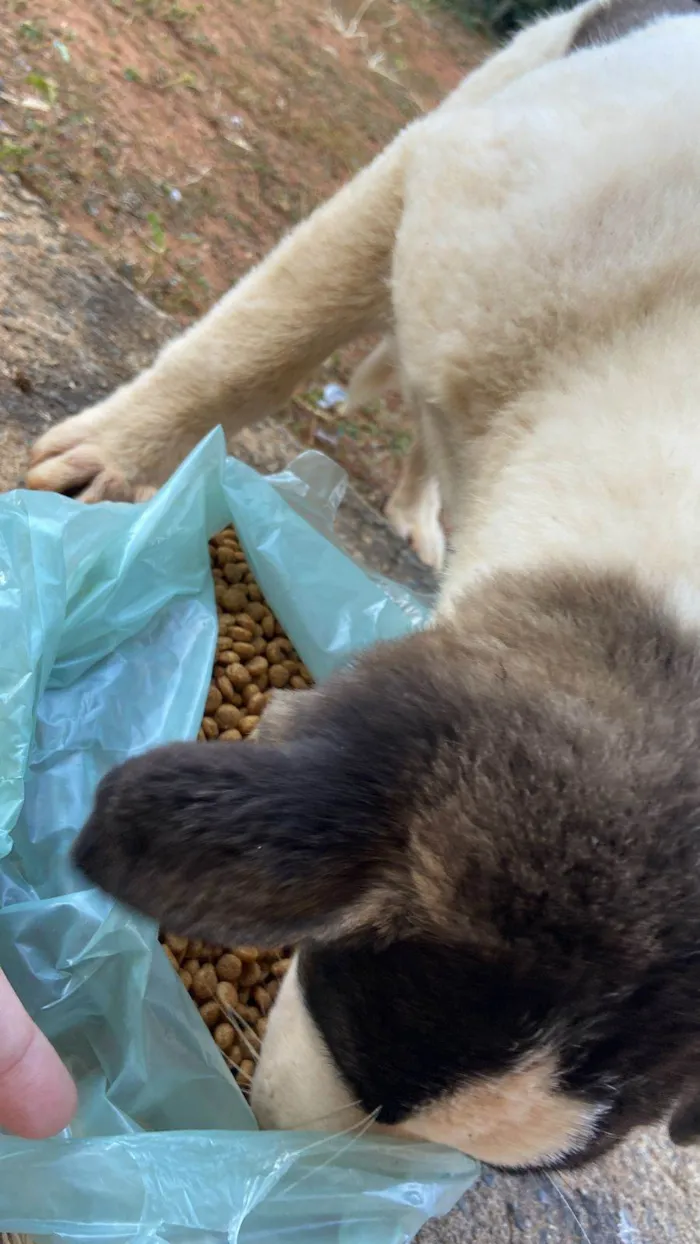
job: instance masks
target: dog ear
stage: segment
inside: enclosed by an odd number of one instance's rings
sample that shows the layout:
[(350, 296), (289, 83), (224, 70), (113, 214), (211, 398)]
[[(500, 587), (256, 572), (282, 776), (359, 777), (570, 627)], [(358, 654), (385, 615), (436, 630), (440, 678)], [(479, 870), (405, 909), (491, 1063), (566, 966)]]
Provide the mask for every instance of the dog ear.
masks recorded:
[(673, 1111), (668, 1127), (670, 1137), (674, 1144), (681, 1146), (686, 1146), (700, 1143), (700, 1083), (683, 1096)]
[(178, 744), (154, 750), (111, 771), (99, 785), (93, 811), (74, 848), (75, 865), (92, 881), (123, 902), (173, 930), (225, 943), (248, 941), (268, 945), (292, 942), (347, 922), (387, 869), (395, 832), (382, 806), (384, 786), (350, 746), (345, 752), (332, 738), (318, 737), (283, 745)]

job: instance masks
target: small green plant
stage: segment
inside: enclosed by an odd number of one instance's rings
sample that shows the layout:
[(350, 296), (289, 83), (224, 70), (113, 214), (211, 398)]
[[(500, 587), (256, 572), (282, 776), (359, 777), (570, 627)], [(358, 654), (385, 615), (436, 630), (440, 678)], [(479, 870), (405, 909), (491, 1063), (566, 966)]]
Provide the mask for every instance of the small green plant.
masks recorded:
[(142, 83), (142, 78), (138, 70), (131, 66), (127, 66), (123, 72), (124, 79), (129, 82), (138, 83)]
[(150, 249), (159, 255), (165, 254), (167, 247), (166, 231), (157, 212), (149, 212), (146, 218), (150, 227), (151, 237), (149, 244)]
[(17, 143), (8, 138), (2, 138), (0, 141), (0, 167), (4, 171), (10, 173), (16, 173), (20, 171), (29, 152), (28, 148)]
[(163, 16), (165, 21), (173, 24), (192, 21), (203, 11), (203, 5), (198, 5), (193, 9), (176, 3), (170, 5)]
[(162, 89), (167, 90), (182, 86), (194, 92), (199, 93), (200, 89), (195, 74), (189, 71), (185, 71), (174, 78), (165, 80), (162, 84)]
[(35, 43), (40, 43), (44, 38), (44, 31), (42, 21), (26, 20), (20, 23), (18, 27), (18, 33), (20, 37), (28, 42)]
[(56, 82), (51, 78), (36, 72), (30, 72), (25, 79), (26, 84), (34, 88), (39, 96), (52, 106), (57, 102), (58, 96), (58, 88)]

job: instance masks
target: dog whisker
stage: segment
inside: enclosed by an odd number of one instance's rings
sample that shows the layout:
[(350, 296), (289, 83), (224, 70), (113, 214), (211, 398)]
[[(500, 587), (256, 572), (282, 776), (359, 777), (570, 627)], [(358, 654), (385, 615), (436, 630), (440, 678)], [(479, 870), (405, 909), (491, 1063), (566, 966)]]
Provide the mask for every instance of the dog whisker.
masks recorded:
[(346, 1129), (314, 1142), (304, 1149), (302, 1153), (307, 1154), (320, 1145), (329, 1143), (331, 1139), (338, 1139), (344, 1136), (350, 1137), (347, 1143), (318, 1165), (307, 1171), (289, 1186), (284, 1189), (285, 1197), (311, 1176), (315, 1175), (344, 1154), (363, 1137), (375, 1121), (381, 1110), (381, 1105), (373, 1111)]
[(544, 1171), (545, 1174), (550, 1183), (564, 1204), (577, 1226), (586, 1244), (592, 1244), (592, 1241), (574, 1208), (573, 1204), (563, 1189), (560, 1184), (550, 1172)]
[(346, 1112), (352, 1108), (356, 1108), (361, 1105), (361, 1099), (358, 1098), (339, 1108), (327, 1112), (305, 1121), (299, 1125), (299, 1130), (309, 1128), (313, 1128), (313, 1125), (320, 1122), (334, 1115)]

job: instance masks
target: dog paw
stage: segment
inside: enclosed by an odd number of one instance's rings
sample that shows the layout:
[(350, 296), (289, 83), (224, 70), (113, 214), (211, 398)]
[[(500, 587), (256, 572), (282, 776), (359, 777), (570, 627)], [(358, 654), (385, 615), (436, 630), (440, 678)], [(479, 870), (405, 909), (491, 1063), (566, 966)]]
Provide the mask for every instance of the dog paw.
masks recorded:
[(431, 482), (424, 495), (417, 504), (410, 506), (404, 505), (395, 497), (390, 498), (385, 509), (385, 516), (398, 535), (410, 543), (419, 559), (430, 568), (439, 573), (443, 568), (446, 552), (446, 539), (440, 516), (440, 503), (436, 485)]
[(110, 427), (112, 422), (95, 410), (88, 410), (53, 427), (36, 442), (31, 452), (29, 469), (25, 480), (27, 488), (56, 492), (69, 495), (88, 503), (106, 500), (130, 501), (143, 500), (149, 491), (140, 484), (133, 457), (126, 445), (127, 430)]

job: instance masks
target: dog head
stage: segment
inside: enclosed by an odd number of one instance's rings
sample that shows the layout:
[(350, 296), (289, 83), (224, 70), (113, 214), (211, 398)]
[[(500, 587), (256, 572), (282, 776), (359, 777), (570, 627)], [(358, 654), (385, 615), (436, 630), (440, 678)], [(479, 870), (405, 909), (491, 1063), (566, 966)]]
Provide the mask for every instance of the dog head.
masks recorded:
[(671, 1130), (677, 1140), (695, 1137), (700, 1076), (700, 659), (697, 649), (654, 604), (622, 581), (525, 583), (513, 579), (488, 587), (459, 611), (459, 621), (373, 650), (316, 691), (280, 694), (255, 746), (178, 744), (151, 752), (112, 771), (99, 787), (94, 811), (76, 846), (76, 863), (95, 883), (166, 926), (220, 943), (297, 944), (298, 953), (271, 1018), (253, 1088), (253, 1106), (266, 1127), (341, 1127), (366, 1114), (391, 1131), (444, 1142), (497, 1165), (515, 1168), (578, 1162), (679, 1104)]

